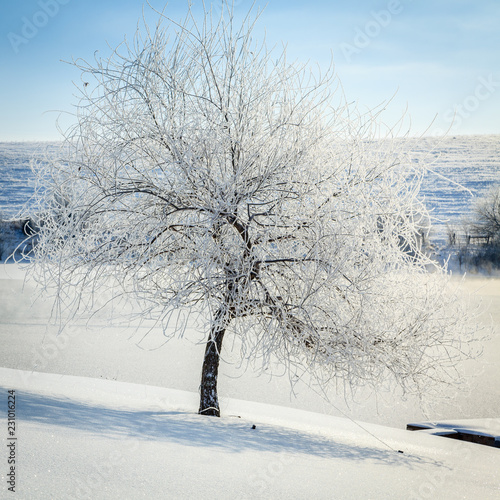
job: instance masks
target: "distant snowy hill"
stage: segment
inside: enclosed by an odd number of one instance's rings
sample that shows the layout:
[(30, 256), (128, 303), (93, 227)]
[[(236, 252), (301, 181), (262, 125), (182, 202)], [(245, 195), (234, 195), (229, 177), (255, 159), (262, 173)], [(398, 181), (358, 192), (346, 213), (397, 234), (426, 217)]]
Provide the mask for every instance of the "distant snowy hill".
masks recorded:
[(412, 153), (415, 162), (423, 162), (430, 170), (423, 183), (421, 193), (432, 216), (432, 226), (431, 239), (438, 244), (446, 244), (447, 234), (447, 226), (458, 226), (463, 218), (468, 217), (475, 200), (486, 193), (492, 185), (500, 185), (500, 135), (481, 135), (479, 136), (463, 136), (449, 137), (445, 139), (437, 138), (427, 138), (418, 141)]
[[(416, 162), (424, 162), (435, 174), (430, 172), (423, 182), (422, 195), (426, 198), (429, 208), (433, 209), (437, 226), (441, 226), (447, 218), (456, 222), (469, 208), (474, 196), (482, 195), (491, 184), (500, 184), (500, 135), (481, 135), (477, 136), (456, 136), (444, 138), (427, 138), (415, 140), (412, 150), (412, 156)], [(7, 216), (14, 216), (33, 193), (33, 178), (29, 161), (33, 159), (43, 160), (44, 155), (55, 151), (56, 143), (0, 143), (0, 212)]]

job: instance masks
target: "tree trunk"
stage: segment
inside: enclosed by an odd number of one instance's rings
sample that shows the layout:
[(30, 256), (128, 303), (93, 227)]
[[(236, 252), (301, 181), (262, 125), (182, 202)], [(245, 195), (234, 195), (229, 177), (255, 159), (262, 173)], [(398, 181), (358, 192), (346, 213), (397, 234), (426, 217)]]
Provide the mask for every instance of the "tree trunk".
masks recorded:
[(216, 323), (212, 328), (209, 340), (207, 342), (202, 370), (202, 375), (200, 389), (200, 401), (199, 414), (220, 417), (220, 412), (217, 391), (217, 386), (218, 372), (222, 343), (226, 328), (226, 324), (220, 325)]

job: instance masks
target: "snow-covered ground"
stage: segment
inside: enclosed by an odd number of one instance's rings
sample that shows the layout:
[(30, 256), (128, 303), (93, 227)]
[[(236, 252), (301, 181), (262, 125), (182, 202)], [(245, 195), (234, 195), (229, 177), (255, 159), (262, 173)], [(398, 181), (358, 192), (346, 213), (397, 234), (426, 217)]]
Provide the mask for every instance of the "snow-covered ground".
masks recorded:
[(186, 339), (174, 339), (164, 345), (160, 331), (152, 331), (138, 347), (143, 331), (123, 326), (108, 326), (97, 317), (88, 324), (74, 323), (57, 338), (53, 329), (47, 328), (51, 303), (39, 301), (30, 306), (34, 291), (19, 268), (12, 264), (0, 266), (0, 379), (0, 400), (3, 431), (0, 452), (1, 498), (7, 495), (7, 389), (16, 390), (17, 445), (17, 498), (30, 499), (242, 498), (409, 499), (500, 498), (500, 450), (405, 430), (406, 423), (430, 420), (480, 419), (483, 426), (498, 426), (500, 403), (500, 279), (470, 278), (464, 285), (489, 305), (489, 314), (497, 326), (481, 360), (463, 367), (473, 380), (468, 391), (450, 392), (450, 402), (439, 405), (425, 416), (414, 401), (403, 401), (398, 394), (385, 393), (376, 398), (361, 393), (348, 405), (341, 395), (332, 395), (330, 404), (304, 385), (296, 386), (296, 397), (291, 396), (287, 378), (268, 379), (237, 367), (236, 354), (225, 351), (219, 386), (223, 418), (197, 417), (197, 391), (203, 353), (203, 332), (189, 331)]
[[(11, 368), (114, 380), (198, 392), (206, 333), (191, 326), (183, 339), (175, 338), (167, 342), (159, 328), (148, 329), (120, 324), (109, 325), (104, 318), (94, 318), (87, 323), (80, 321), (74, 322), (58, 337), (56, 326), (48, 327), (52, 303), (39, 300), (30, 306), (34, 293), (33, 283), (24, 283), (24, 274), (14, 264), (0, 265), (0, 343), (3, 347), (0, 351), (0, 366)], [(500, 280), (492, 278), (471, 278), (464, 281), (467, 289), (478, 293), (476, 300), (488, 307), (482, 318), (486, 324), (493, 322), (496, 326), (495, 332), (485, 346), (480, 362), (472, 361), (465, 363), (462, 369), (470, 379), (470, 386), (459, 390), (449, 389), (449, 399), (440, 403), (427, 414), (420, 409), (419, 402), (412, 399), (403, 400), (400, 395), (382, 392), (376, 396), (360, 391), (353, 396), (331, 393), (329, 402), (304, 383), (295, 384), (293, 395), (286, 374), (280, 377), (257, 376), (251, 365), (245, 372), (245, 366), (240, 366), (239, 352), (231, 337), (227, 337), (220, 371), (219, 392), (223, 396), (286, 406), (339, 416), (346, 416), (363, 421), (403, 428), (407, 422), (434, 419), (494, 418), (499, 416), (500, 402)]]
[[(497, 499), (500, 495), (500, 449), (369, 424), (358, 425), (348, 420), (302, 411), (235, 400), (225, 400), (226, 414), (222, 419), (197, 416), (192, 410), (197, 395), (181, 391), (77, 377), (33, 373), (14, 370), (0, 369), (3, 386), (16, 388), (17, 435), (16, 448), (17, 458), (16, 493), (9, 496), (6, 491), (5, 462), (2, 469), (2, 498), (45, 499), (183, 499), (206, 498), (229, 499), (427, 499)], [(0, 393), (3, 401), (8, 398), (4, 389)], [(2, 449), (6, 451), (8, 442), (3, 438)]]

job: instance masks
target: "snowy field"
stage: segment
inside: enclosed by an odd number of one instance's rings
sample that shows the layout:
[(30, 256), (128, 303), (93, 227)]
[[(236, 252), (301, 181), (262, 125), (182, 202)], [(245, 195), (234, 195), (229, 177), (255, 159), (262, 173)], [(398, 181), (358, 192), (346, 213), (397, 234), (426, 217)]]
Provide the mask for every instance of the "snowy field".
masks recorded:
[[(461, 365), (470, 380), (469, 388), (449, 389), (448, 398), (424, 413), (416, 400), (405, 400), (398, 394), (380, 392), (376, 397), (359, 391), (353, 399), (332, 393), (328, 402), (304, 384), (298, 384), (293, 395), (287, 377), (257, 377), (250, 367), (245, 371), (228, 341), (220, 373), (221, 419), (196, 416), (204, 334), (191, 327), (185, 339), (175, 339), (165, 344), (161, 332), (153, 329), (143, 340), (145, 330), (105, 322), (99, 317), (87, 323), (74, 322), (58, 337), (55, 328), (48, 326), (52, 303), (34, 299), (34, 287), (15, 264), (0, 265), (0, 410), (2, 430), (0, 444), (0, 498), (39, 499), (242, 498), (296, 499), (496, 499), (500, 498), (500, 449), (446, 439), (404, 429), (409, 422), (475, 419), (492, 432), (498, 432), (500, 408), (500, 279), (467, 276), (463, 285), (485, 309), (480, 321), (495, 328), (480, 360)], [(477, 196), (500, 179), (500, 136), (447, 139), (435, 157), (424, 146), (418, 155), (432, 156), (434, 170), (464, 185)], [(33, 144), (0, 144), (2, 176), (0, 206), (4, 214), (12, 218), (30, 193), (28, 157), (33, 153)], [(466, 212), (473, 197), (436, 176), (428, 178), (423, 190), (438, 219), (459, 217)], [(16, 391), (16, 494), (8, 493), (7, 390)]]
[[(299, 499), (417, 499), (500, 498), (500, 449), (406, 431), (408, 422), (479, 419), (482, 425), (499, 434), (500, 280), (492, 278), (470, 278), (464, 285), (489, 307), (482, 320), (497, 325), (481, 359), (461, 366), (471, 379), (470, 388), (448, 393), (450, 399), (424, 415), (416, 401), (403, 401), (399, 394), (382, 393), (376, 398), (359, 392), (355, 402), (346, 403), (342, 395), (332, 395), (329, 403), (304, 385), (298, 385), (293, 396), (286, 377), (270, 379), (239, 368), (234, 354), (226, 350), (220, 372), (221, 419), (197, 416), (199, 375), (203, 353), (203, 332), (189, 331), (185, 340), (175, 339), (164, 345), (161, 332), (153, 331), (141, 342), (144, 331), (118, 326), (109, 326), (96, 319), (87, 324), (74, 323), (59, 337), (47, 326), (51, 304), (39, 300), (32, 305), (33, 287), (24, 283), (23, 272), (13, 264), (0, 267), (0, 399), (3, 430), (6, 426), (7, 390), (16, 390), (18, 474), (16, 498), (30, 499), (240, 498)], [(7, 498), (6, 451), (4, 455), (0, 498)], [(0, 445), (2, 450), (9, 450), (4, 431)]]
[(461, 221), (470, 215), (472, 206), (477, 198), (486, 194), (490, 187), (500, 184), (500, 136), (494, 135), (480, 135), (478, 136), (456, 136), (444, 138), (427, 138), (419, 140), (412, 154), (414, 161), (423, 162), (431, 170), (425, 178), (422, 186), (421, 193), (432, 216), (432, 223), (431, 240), (440, 246), (447, 242), (447, 226), (455, 227), (460, 226)]
[(76, 377), (30, 373), (0, 368), (1, 379), (10, 387), (17, 387), (18, 437), (17, 446), (19, 461), (16, 494), (5, 494), (5, 464), (2, 473), (3, 498), (48, 500), (63, 499), (209, 499), (373, 499), (470, 499), (493, 500), (499, 498), (500, 449), (369, 424), (358, 425), (348, 420), (308, 412), (234, 400), (225, 401), (227, 416), (220, 419), (199, 416), (192, 412), (197, 395), (180, 391)]
[(34, 194), (34, 178), (31, 169), (30, 163), (33, 161), (43, 161), (47, 155), (53, 154), (58, 146), (57, 143), (37, 142), (0, 142), (0, 218), (6, 219), (15, 217), (29, 199)]
[[(446, 242), (446, 225), (458, 225), (463, 217), (467, 216), (476, 197), (484, 194), (493, 185), (500, 184), (500, 135), (481, 135), (479, 136), (453, 136), (445, 138), (430, 138), (418, 139), (410, 149), (414, 161), (426, 164), (431, 170), (424, 180), (421, 192), (433, 217), (433, 230), (431, 236), (439, 245)], [(35, 159), (43, 161), (45, 153), (50, 154), (56, 150), (56, 143), (0, 143), (0, 217), (7, 218), (16, 216), (33, 192), (33, 177), (30, 166), (30, 160)]]

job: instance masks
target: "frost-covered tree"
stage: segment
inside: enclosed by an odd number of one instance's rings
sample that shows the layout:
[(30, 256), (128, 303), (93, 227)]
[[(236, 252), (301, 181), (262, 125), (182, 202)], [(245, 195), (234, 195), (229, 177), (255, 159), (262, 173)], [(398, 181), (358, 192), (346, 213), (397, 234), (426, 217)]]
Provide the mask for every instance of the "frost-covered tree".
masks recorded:
[(487, 236), (491, 239), (492, 243), (500, 243), (500, 186), (495, 186), (490, 189), (488, 193), (477, 201), (473, 209), (473, 220), (469, 227), (477, 234)]
[(389, 134), (381, 138), (373, 115), (356, 113), (338, 95), (336, 78), (330, 70), (324, 74), (287, 61), (284, 50), (276, 53), (251, 37), (257, 16), (250, 14), (239, 24), (228, 5), (217, 20), (208, 11), (200, 24), (191, 12), (181, 24), (164, 17), (155, 29), (138, 33), (131, 44), (124, 42), (108, 59), (74, 63), (83, 73), (76, 125), (66, 134), (61, 157), (40, 171), (42, 200), (36, 246), (32, 256), (35, 273), (46, 289), (54, 288), (60, 307), (76, 312), (93, 306), (93, 298), (112, 283), (124, 295), (141, 301), (145, 318), (155, 314), (165, 329), (174, 310), (204, 317), (207, 338), (201, 378), (200, 414), (220, 415), (217, 391), (218, 366), (225, 336), (238, 336), (244, 358), (256, 360), (264, 369), (279, 360), (295, 375), (312, 374), (321, 384), (340, 379), (349, 384), (380, 383), (388, 378), (417, 393), (431, 381), (446, 379), (461, 354), (461, 313), (446, 296), (442, 270), (426, 273), (430, 262), (420, 250), (417, 237), (426, 212), (417, 197), (422, 173)]

